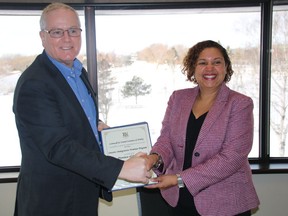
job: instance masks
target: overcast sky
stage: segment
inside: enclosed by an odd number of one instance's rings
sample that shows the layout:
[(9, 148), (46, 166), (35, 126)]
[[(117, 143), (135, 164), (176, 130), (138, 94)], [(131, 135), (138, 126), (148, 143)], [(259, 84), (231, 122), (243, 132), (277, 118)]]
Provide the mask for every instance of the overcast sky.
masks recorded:
[[(142, 49), (154, 43), (160, 43), (170, 45), (181, 44), (189, 47), (202, 40), (211, 39), (219, 41), (225, 46), (235, 47), (244, 46), (254, 38), (249, 34), (254, 32), (248, 32), (249, 25), (259, 19), (260, 13), (220, 13), (218, 14), (212, 13), (198, 14), (148, 15), (102, 15), (96, 17), (96, 24), (97, 28), (96, 32), (97, 48), (101, 51), (114, 51), (117, 53), (131, 53)], [(42, 53), (42, 47), (39, 35), (39, 16), (21, 16), (20, 20), (18, 16), (6, 16), (0, 15), (0, 21), (2, 30), (0, 36), (0, 56), (14, 54), (28, 55)], [(82, 34), (82, 53), (85, 52), (85, 34)], [(84, 18), (81, 17), (82, 28), (85, 32), (85, 27)], [(259, 36), (255, 38), (259, 41)]]

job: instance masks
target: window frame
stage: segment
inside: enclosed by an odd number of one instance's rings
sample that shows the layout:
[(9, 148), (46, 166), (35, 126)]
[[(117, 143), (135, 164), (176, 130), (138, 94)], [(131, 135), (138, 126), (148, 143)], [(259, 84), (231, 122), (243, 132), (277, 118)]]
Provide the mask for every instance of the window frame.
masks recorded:
[[(78, 10), (83, 10), (85, 18), (86, 30), (86, 43), (87, 65), (87, 71), (97, 71), (97, 64), (95, 60), (96, 52), (96, 46), (91, 46), (90, 44), (96, 44), (95, 19), (95, 11), (100, 10), (134, 10), (157, 9), (185, 9), (189, 8), (193, 9), (198, 8), (202, 9), (209, 8), (251, 7), (256, 6), (260, 6), (261, 10), (260, 61), (259, 119), (259, 157), (255, 158), (249, 158), (253, 174), (280, 173), (288, 173), (288, 158), (271, 158), (269, 154), (270, 140), (270, 125), (269, 121), (270, 117), (270, 93), (271, 61), (272, 33), (272, 27), (273, 5), (288, 5), (287, 1), (260, 0), (238, 1), (198, 1), (180, 2), (170, 2), (148, 3), (143, 2), (131, 3), (92, 3), (88, 4), (82, 3), (72, 3), (71, 6)], [(10, 10), (14, 11), (21, 10), (42, 10), (46, 4), (41, 3), (0, 3), (0, 10)], [(17, 182), (17, 177), (21, 166), (10, 166), (8, 167), (0, 167), (0, 183)], [(92, 83), (96, 83), (93, 87), (97, 90), (97, 73), (88, 75)]]

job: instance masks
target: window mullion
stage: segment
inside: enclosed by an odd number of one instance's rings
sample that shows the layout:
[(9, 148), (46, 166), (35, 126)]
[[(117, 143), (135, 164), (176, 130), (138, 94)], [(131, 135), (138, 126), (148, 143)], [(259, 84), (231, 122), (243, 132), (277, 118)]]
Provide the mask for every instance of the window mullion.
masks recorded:
[(272, 27), (272, 20), (273, 6), (271, 1), (267, 2), (261, 3), (261, 26), (260, 57), (260, 89), (259, 112), (259, 146), (259, 150), (260, 160), (264, 162), (264, 163), (269, 162), (270, 158), (270, 99), (271, 61)]

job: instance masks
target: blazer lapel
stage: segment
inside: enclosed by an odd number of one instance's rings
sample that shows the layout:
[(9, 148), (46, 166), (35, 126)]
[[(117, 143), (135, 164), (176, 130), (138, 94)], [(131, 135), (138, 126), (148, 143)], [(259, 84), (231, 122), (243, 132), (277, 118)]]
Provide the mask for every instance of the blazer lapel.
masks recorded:
[(70, 86), (61, 73), (57, 68), (57, 67), (51, 63), (47, 56), (48, 65), (49, 68), (48, 71), (52, 76), (54, 80), (58, 87), (59, 86), (62, 88), (59, 88), (66, 96), (68, 99), (74, 106), (75, 108), (75, 104), (77, 104), (80, 106), (76, 106), (82, 111), (79, 111), (84, 113), (82, 114), (85, 114), (76, 96)]
[(82, 73), (81, 73), (80, 77), (84, 83), (90, 94), (92, 98), (96, 108), (96, 118), (98, 118), (98, 120), (96, 122), (96, 127), (98, 127), (99, 118), (98, 101), (98, 97), (90, 83), (88, 79), (87, 73), (85, 69), (82, 69)]
[(197, 86), (196, 88), (192, 88), (190, 92), (189, 90), (188, 93), (184, 95), (183, 99), (184, 101), (182, 102), (181, 100), (180, 104), (182, 104), (180, 118), (180, 122), (182, 122), (179, 125), (181, 128), (182, 126), (181, 131), (184, 133), (182, 134), (185, 138), (186, 134), (186, 129), (190, 115), (191, 115), (193, 105), (195, 101), (196, 97), (197, 96), (199, 91), (199, 87)]
[(203, 140), (209, 132), (210, 129), (214, 122), (217, 121), (217, 120), (223, 109), (228, 99), (229, 92), (229, 88), (224, 84), (223, 83), (214, 104), (209, 111), (203, 124), (198, 137), (196, 145), (197, 145), (203, 141)]
[[(54, 81), (57, 85), (58, 86), (62, 87), (60, 88), (59, 88), (66, 96), (71, 103), (74, 107), (75, 108), (79, 110), (78, 113), (81, 113), (86, 119), (86, 115), (82, 107), (73, 91), (70, 86), (56, 66), (52, 64), (52, 62), (48, 59), (47, 55), (45, 59), (44, 57), (44, 60), (46, 63), (49, 69), (48, 68), (47, 72), (50, 73)], [(84, 82), (86, 86), (87, 86), (85, 82)], [(93, 98), (94, 100), (94, 97)]]
[(92, 97), (96, 107), (98, 107), (98, 97), (90, 83), (88, 79), (87, 73), (85, 69), (83, 69), (81, 74), (80, 77), (84, 83), (86, 87), (91, 95), (91, 97)]

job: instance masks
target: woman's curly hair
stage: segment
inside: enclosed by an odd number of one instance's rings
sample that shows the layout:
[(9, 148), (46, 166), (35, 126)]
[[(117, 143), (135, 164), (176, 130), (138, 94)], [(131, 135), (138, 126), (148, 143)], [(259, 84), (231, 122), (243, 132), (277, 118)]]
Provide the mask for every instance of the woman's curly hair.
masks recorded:
[(189, 49), (188, 52), (183, 61), (183, 65), (182, 72), (185, 76), (186, 74), (187, 80), (188, 80), (196, 84), (197, 84), (197, 80), (195, 78), (195, 71), (196, 63), (198, 59), (200, 54), (204, 49), (209, 48), (217, 48), (222, 54), (223, 55), (226, 67), (226, 74), (224, 80), (225, 83), (229, 82), (234, 72), (232, 68), (232, 65), (226, 49), (216, 42), (211, 40), (207, 40), (198, 43)]

